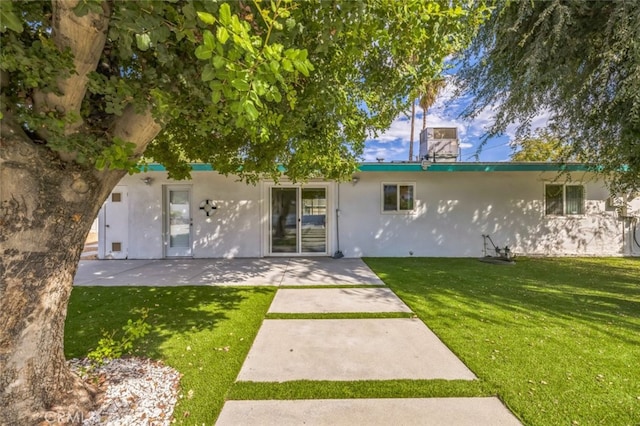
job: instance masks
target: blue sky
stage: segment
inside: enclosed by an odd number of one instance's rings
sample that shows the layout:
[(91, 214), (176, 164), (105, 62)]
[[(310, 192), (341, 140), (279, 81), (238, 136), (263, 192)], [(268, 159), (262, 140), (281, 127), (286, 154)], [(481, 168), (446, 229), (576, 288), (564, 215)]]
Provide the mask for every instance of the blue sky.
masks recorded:
[[(461, 161), (476, 161), (475, 156), (482, 137), (491, 123), (493, 114), (491, 109), (484, 110), (474, 121), (464, 121), (458, 117), (468, 102), (463, 99), (452, 99), (454, 88), (449, 84), (442, 92), (435, 104), (429, 110), (427, 116), (427, 127), (457, 127), (462, 150)], [(367, 140), (363, 160), (376, 162), (376, 158), (384, 158), (384, 161), (404, 161), (408, 160), (410, 133), (410, 110), (405, 114), (401, 115), (396, 118), (389, 129), (377, 138)], [(505, 135), (491, 139), (485, 145), (480, 152), (479, 160), (485, 162), (493, 162), (508, 161), (512, 152), (511, 143), (515, 133), (516, 125), (511, 125), (507, 130)], [(414, 140), (414, 155), (418, 155), (419, 147), (419, 135), (422, 128), (422, 108), (416, 107), (416, 114)], [(532, 123), (532, 130), (546, 126), (547, 116), (538, 116)]]

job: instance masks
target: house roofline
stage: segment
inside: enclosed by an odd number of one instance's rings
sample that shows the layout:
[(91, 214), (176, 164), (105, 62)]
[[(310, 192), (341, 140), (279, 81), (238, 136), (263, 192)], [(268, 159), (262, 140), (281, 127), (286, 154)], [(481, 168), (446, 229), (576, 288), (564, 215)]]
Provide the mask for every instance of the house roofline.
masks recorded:
[[(359, 172), (581, 172), (596, 171), (596, 167), (587, 164), (579, 163), (564, 163), (566, 164), (543, 162), (458, 162), (443, 163), (390, 162), (383, 163), (375, 162), (362, 162), (358, 167)], [(210, 164), (200, 163), (192, 163), (191, 168), (193, 172), (204, 171), (214, 171), (214, 169)], [(166, 171), (166, 169), (162, 164), (156, 163), (151, 163), (140, 167), (142, 171)], [(282, 172), (286, 171), (281, 167)]]
[(595, 171), (594, 167), (590, 165), (579, 163), (564, 163), (566, 164), (543, 162), (446, 162), (436, 163), (428, 162), (424, 163), (406, 162), (376, 163), (360, 163), (359, 170), (363, 172), (417, 172), (421, 171), (428, 172), (524, 172), (528, 171), (533, 172), (543, 172), (550, 171), (557, 172), (588, 171)]

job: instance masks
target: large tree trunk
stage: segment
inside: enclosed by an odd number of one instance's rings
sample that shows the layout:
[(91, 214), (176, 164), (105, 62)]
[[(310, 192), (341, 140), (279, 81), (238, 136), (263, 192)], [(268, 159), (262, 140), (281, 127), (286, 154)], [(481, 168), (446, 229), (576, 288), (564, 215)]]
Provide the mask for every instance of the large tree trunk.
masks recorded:
[(94, 391), (80, 381), (67, 367), (63, 351), (64, 327), (68, 302), (84, 241), (103, 201), (125, 172), (121, 171), (100, 172), (63, 160), (44, 145), (36, 145), (15, 125), (11, 126), (11, 118), (5, 116), (0, 125), (0, 325), (0, 425), (32, 425), (44, 420), (64, 423), (81, 420), (82, 411), (92, 407)]
[[(11, 111), (3, 105), (0, 123), (0, 414), (0, 425), (31, 425), (43, 421), (50, 423), (73, 423), (82, 420), (82, 412), (94, 404), (94, 391), (71, 373), (66, 363), (63, 350), (64, 328), (68, 302), (75, 274), (86, 236), (103, 201), (126, 172), (122, 171), (97, 171), (90, 165), (77, 164), (75, 152), (54, 152), (48, 148), (45, 141), (34, 141), (27, 136)], [(82, 118), (81, 107), (86, 94), (89, 73), (96, 69), (104, 47), (110, 19), (110, 2), (102, 1), (100, 10), (77, 17), (73, 11), (80, 0), (52, 0), (51, 38), (60, 50), (68, 49), (73, 55), (74, 73), (57, 81), (59, 91), (33, 91), (33, 110), (40, 113), (54, 112)], [(108, 117), (109, 135), (135, 144), (134, 155), (141, 155), (147, 145), (161, 129), (149, 110), (137, 113), (133, 106), (127, 106), (121, 115)], [(91, 134), (93, 129), (84, 129), (83, 120), (79, 119), (65, 127), (66, 136), (85, 131)], [(46, 127), (36, 129), (39, 138), (46, 140), (49, 132)], [(5, 72), (0, 82), (5, 87), (8, 77)]]

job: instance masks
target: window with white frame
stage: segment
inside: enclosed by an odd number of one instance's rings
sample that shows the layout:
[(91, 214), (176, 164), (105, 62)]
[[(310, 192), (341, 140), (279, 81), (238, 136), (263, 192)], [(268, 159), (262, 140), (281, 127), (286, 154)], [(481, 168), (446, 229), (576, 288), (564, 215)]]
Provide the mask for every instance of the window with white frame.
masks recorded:
[(399, 213), (410, 212), (414, 210), (414, 204), (415, 184), (411, 183), (383, 183), (382, 188), (382, 211), (386, 213)]
[(585, 191), (583, 185), (567, 184), (547, 184), (545, 187), (545, 215), (552, 215), (560, 216), (569, 215), (580, 215), (584, 214), (584, 205)]

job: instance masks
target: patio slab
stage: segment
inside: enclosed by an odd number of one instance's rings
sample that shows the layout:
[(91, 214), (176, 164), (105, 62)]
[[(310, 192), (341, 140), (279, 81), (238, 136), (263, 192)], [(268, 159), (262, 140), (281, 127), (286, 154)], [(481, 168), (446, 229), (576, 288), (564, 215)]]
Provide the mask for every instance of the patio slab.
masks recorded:
[(360, 380), (421, 379), (473, 380), (477, 377), (418, 319), (408, 318), (389, 319), (359, 319), (265, 320), (262, 325), (238, 376), (237, 381), (278, 382), (297, 380), (323, 380), (346, 381)]
[(411, 312), (410, 308), (395, 295), (389, 288), (381, 287), (377, 288), (348, 288), (296, 289), (279, 289), (269, 309), (268, 313), (356, 313), (373, 312), (377, 313), (384, 312)]
[(217, 426), (254, 425), (266, 426), (311, 425), (316, 426), (391, 425), (458, 426), (520, 426), (518, 419), (495, 397), (479, 398), (419, 398), (397, 399), (295, 400), (227, 401), (216, 423)]
[(375, 275), (361, 259), (303, 258), (282, 258), (192, 259), (134, 260), (89, 260), (81, 261), (74, 281), (74, 285), (111, 286), (131, 285), (152, 286), (202, 285), (221, 285), (246, 286), (265, 285), (269, 286), (292, 285), (326, 285), (361, 284), (384, 285), (380, 279)]

